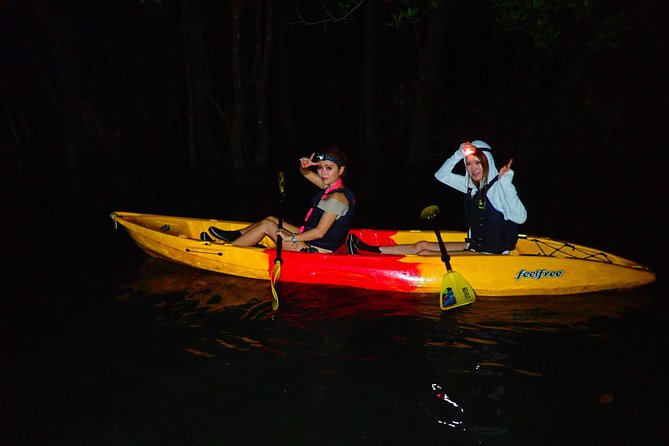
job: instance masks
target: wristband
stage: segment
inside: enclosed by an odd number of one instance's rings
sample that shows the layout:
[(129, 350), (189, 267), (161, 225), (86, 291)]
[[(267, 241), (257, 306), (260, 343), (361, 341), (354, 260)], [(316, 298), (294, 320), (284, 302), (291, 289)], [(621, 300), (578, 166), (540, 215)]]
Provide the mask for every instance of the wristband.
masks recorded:
[(297, 243), (296, 237), (296, 233), (292, 233), (292, 243), (295, 244)]

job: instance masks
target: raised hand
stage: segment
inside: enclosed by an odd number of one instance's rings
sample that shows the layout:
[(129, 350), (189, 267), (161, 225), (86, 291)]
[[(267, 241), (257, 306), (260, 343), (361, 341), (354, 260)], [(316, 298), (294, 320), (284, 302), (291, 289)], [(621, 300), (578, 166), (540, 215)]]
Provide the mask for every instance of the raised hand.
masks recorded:
[(509, 163), (500, 168), (498, 177), (501, 179), (504, 174), (510, 170), (512, 165), (513, 159), (512, 159), (508, 162)]
[(466, 157), (475, 153), (477, 148), (472, 143), (468, 142), (465, 142), (460, 145), (460, 148), (464, 156)]
[(308, 157), (303, 157), (299, 159), (301, 167), (302, 168), (304, 169), (308, 168), (312, 166), (319, 165), (319, 163), (312, 162), (315, 155), (315, 152)]

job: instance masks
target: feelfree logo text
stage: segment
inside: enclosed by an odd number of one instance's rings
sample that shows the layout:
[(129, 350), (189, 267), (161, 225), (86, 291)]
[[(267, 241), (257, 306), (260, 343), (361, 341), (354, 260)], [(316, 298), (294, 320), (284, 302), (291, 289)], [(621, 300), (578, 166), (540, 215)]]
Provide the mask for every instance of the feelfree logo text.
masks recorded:
[(532, 271), (528, 271), (524, 269), (520, 269), (516, 275), (515, 280), (528, 279), (534, 279), (539, 280), (545, 278), (559, 278), (563, 276), (566, 270), (560, 270), (552, 271), (544, 269), (539, 269)]

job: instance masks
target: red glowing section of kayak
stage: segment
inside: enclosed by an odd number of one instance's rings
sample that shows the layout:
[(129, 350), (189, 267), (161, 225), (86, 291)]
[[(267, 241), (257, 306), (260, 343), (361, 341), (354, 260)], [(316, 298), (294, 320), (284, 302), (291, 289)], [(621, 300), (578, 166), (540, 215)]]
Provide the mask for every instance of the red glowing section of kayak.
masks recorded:
[[(571, 294), (641, 286), (655, 281), (655, 274), (647, 267), (610, 253), (580, 245), (555, 240), (545, 237), (522, 235), (515, 250), (507, 255), (468, 254), (451, 253), (451, 268), (464, 276), (478, 296), (548, 295)], [(219, 241), (200, 240), (201, 235), (212, 225), (228, 231), (248, 226), (246, 222), (192, 218), (123, 212), (113, 212), (111, 219), (125, 228), (136, 244), (150, 255), (196, 268), (249, 278), (268, 280), (276, 257), (273, 241), (266, 237), (257, 247), (241, 247)], [(317, 254), (283, 251), (280, 281), (319, 285), (323, 284), (359, 288), (416, 293), (433, 293), (439, 291), (442, 277), (447, 272), (439, 256), (348, 255), (343, 248), (332, 254)], [(421, 240), (436, 241), (433, 231), (354, 229), (354, 233), (367, 243), (374, 245), (388, 245), (414, 243)], [(463, 242), (465, 234), (459, 231), (441, 231), (445, 242)]]

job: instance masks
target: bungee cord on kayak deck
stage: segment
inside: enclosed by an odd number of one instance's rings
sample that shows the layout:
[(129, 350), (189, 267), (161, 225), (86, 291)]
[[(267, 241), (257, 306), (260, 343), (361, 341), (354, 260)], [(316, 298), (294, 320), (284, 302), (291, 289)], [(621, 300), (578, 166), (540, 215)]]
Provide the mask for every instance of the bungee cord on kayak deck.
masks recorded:
[[(593, 252), (593, 251), (583, 249), (566, 242), (556, 241), (549, 241), (545, 239), (541, 240), (536, 238), (529, 238), (526, 236), (518, 236), (535, 243), (543, 256), (552, 257), (559, 253), (564, 255), (569, 258), (584, 260), (595, 260), (607, 263), (615, 264), (615, 262), (610, 259), (607, 253), (600, 251)], [(564, 248), (569, 248), (573, 251), (586, 255), (584, 256), (580, 256), (565, 251)], [(552, 252), (548, 252), (543, 249), (545, 247), (552, 249)]]

